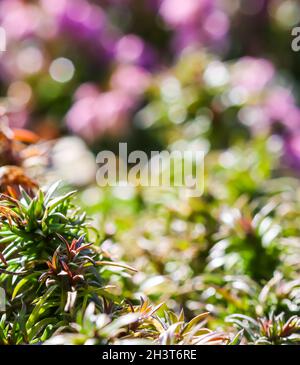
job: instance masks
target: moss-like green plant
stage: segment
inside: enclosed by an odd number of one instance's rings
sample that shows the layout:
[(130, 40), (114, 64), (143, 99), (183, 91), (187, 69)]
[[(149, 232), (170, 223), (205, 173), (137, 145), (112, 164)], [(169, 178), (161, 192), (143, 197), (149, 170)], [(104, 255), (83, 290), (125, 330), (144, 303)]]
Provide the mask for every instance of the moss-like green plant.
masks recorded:
[(80, 211), (72, 202), (73, 191), (62, 195), (57, 194), (58, 184), (54, 184), (45, 192), (39, 189), (35, 196), (30, 197), (22, 187), (20, 201), (3, 193), (0, 197), (0, 214), (1, 218), (0, 235), (0, 242), (2, 249), (0, 259), (2, 264), (0, 268), (0, 286), (5, 289), (7, 302), (6, 312), (1, 320), (0, 342), (7, 343), (33, 343), (45, 340), (56, 329), (62, 326), (68, 326), (69, 322), (73, 320), (78, 310), (83, 310), (90, 302), (94, 302), (99, 309), (103, 309), (103, 298), (108, 298), (117, 302), (112, 294), (107, 293), (105, 289), (109, 279), (109, 271), (107, 267), (111, 265), (130, 270), (134, 270), (126, 265), (113, 262), (103, 256), (101, 249), (88, 240), (89, 234), (89, 229), (85, 214)]

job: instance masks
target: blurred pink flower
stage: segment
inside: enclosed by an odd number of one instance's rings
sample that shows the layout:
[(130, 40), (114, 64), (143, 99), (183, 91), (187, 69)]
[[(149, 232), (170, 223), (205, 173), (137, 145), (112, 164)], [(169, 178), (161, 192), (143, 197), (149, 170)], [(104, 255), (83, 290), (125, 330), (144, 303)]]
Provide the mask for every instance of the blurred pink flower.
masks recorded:
[(229, 26), (229, 21), (228, 17), (221, 9), (218, 3), (214, 0), (187, 0), (183, 1), (179, 0), (162, 0), (161, 5), (159, 9), (159, 13), (163, 19), (174, 32), (174, 36), (173, 43), (176, 50), (180, 52), (187, 47), (195, 47), (201, 45), (210, 45), (223, 40), (228, 32)]
[(75, 133), (80, 135), (88, 141), (92, 141), (98, 138), (104, 134), (118, 135), (124, 132), (131, 111), (133, 106), (133, 102), (132, 98), (124, 93), (117, 90), (105, 92), (96, 95), (88, 95), (76, 100), (66, 116), (66, 122), (69, 128)]
[(129, 34), (120, 38), (116, 45), (116, 57), (120, 62), (129, 63), (135, 63), (139, 60), (143, 53), (144, 49), (144, 44), (143, 40), (139, 37), (133, 34)]
[(82, 84), (76, 91), (74, 97), (75, 102), (69, 111), (66, 117), (66, 122), (68, 126), (73, 132), (82, 136), (91, 142), (104, 134), (118, 135), (123, 133), (126, 128), (130, 116), (150, 82), (150, 74), (142, 68), (137, 66), (127, 64), (118, 66), (111, 78), (110, 83), (111, 90), (102, 93), (95, 84), (91, 83)]
[(258, 58), (248, 57), (243, 57), (234, 64), (232, 68), (232, 84), (237, 87), (242, 88), (249, 92), (260, 92), (272, 79), (274, 75), (275, 71), (274, 67), (271, 62), (267, 60)]
[(96, 97), (99, 95), (100, 91), (99, 87), (96, 85), (90, 82), (91, 83), (84, 83), (79, 86), (74, 95), (74, 99), (77, 100), (83, 99), (89, 97)]
[(296, 106), (295, 106), (291, 108), (289, 112), (284, 119), (284, 124), (291, 129), (300, 131), (300, 109)]
[(134, 34), (126, 34), (119, 39), (116, 44), (115, 48), (115, 52), (114, 56), (116, 60), (121, 63), (126, 63), (135, 64), (146, 68), (150, 68), (155, 65), (157, 57), (153, 49), (147, 44), (145, 42), (142, 38)]
[(279, 120), (285, 117), (289, 110), (294, 106), (295, 102), (294, 98), (290, 90), (286, 89), (282, 87), (278, 87), (273, 89), (267, 99), (266, 103), (266, 107), (268, 114), (270, 118), (275, 120)]
[(129, 65), (120, 65), (113, 74), (110, 83), (112, 88), (123, 92), (133, 97), (141, 96), (149, 85), (150, 81), (150, 74), (142, 68), (137, 66)]
[(112, 55), (116, 40), (118, 39), (117, 33), (108, 18), (104, 10), (98, 5), (86, 0), (41, 0), (43, 6), (48, 15), (54, 18), (58, 26), (60, 32), (69, 36), (77, 41), (81, 41), (81, 46), (85, 46), (95, 57), (102, 60)]
[(291, 91), (283, 87), (275, 87), (270, 92), (266, 100), (264, 107), (264, 112), (269, 119), (270, 123), (278, 122), (279, 123), (286, 128), (281, 135), (283, 141), (284, 151), (284, 162), (289, 166), (295, 169), (300, 169), (300, 108), (296, 105), (296, 101)]
[(267, 114), (271, 121), (276, 121), (280, 122), (290, 129), (300, 129), (300, 109), (296, 105), (295, 99), (290, 90), (286, 89), (282, 87), (277, 87), (272, 90), (266, 101), (265, 106), (266, 115)]
[(291, 167), (295, 169), (299, 169), (300, 167), (300, 133), (299, 133), (292, 136), (285, 138), (284, 143), (284, 159), (287, 164)]
[(228, 18), (224, 12), (217, 10), (215, 11), (214, 11), (209, 15), (208, 16), (204, 22), (203, 28), (208, 36), (212, 38), (210, 39), (217, 40), (222, 39), (227, 33), (229, 29), (230, 25), (229, 19)]
[(209, 11), (213, 5), (214, 1), (206, 0), (163, 0), (161, 6), (159, 10), (160, 14), (169, 25), (174, 28), (178, 26), (189, 25), (194, 22), (198, 21), (199, 17), (205, 15), (205, 12)]
[(157, 56), (153, 48), (146, 43), (142, 38), (134, 34), (126, 34), (119, 39), (116, 43), (114, 53), (114, 57), (118, 62), (123, 63), (128, 63), (133, 64), (147, 68), (152, 68), (156, 64), (157, 60)]
[(43, 14), (41, 10), (38, 6), (31, 3), (24, 3), (23, 1), (15, 0), (2, 0), (0, 3), (0, 15), (1, 25), (6, 31), (8, 39), (19, 39), (29, 35), (36, 32), (42, 23), (43, 18)]
[(28, 112), (24, 109), (22, 109), (22, 110), (14, 112), (11, 112), (7, 113), (7, 115), (9, 119), (9, 123), (10, 127), (21, 128), (22, 128), (27, 124), (29, 117)]

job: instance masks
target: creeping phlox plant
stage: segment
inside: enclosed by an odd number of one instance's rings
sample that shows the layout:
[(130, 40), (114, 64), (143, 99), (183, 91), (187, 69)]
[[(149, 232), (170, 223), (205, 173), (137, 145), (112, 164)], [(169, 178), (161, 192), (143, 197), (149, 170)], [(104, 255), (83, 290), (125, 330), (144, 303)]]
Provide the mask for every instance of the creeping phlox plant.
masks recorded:
[[(114, 189), (105, 189), (101, 200), (85, 207), (84, 190), (75, 201), (75, 192), (69, 190), (58, 182), (43, 188), (27, 173), (25, 156), (18, 165), (1, 166), (0, 221), (0, 286), (6, 294), (6, 305), (0, 320), (0, 343), (7, 344), (127, 344), (133, 343), (166, 344), (289, 344), (300, 343), (300, 297), (298, 236), (299, 232), (299, 182), (292, 178), (277, 178), (280, 155), (269, 154), (269, 147), (261, 139), (245, 145), (233, 147), (225, 152), (212, 152), (207, 155), (205, 192), (201, 197), (188, 198), (180, 195), (180, 191), (136, 187), (125, 200), (117, 198)], [(80, 205), (92, 213), (93, 221), (81, 210)], [(7, 161), (7, 155), (2, 151), (3, 161)], [(10, 153), (16, 151), (11, 143)], [(16, 136), (12, 136), (10, 140), (15, 142)]]
[(1, 194), (1, 226), (0, 230), (1, 240), (1, 263), (2, 261), (0, 284), (5, 290), (7, 299), (6, 312), (2, 315), (1, 326), (1, 343), (32, 343), (46, 339), (53, 331), (62, 326), (67, 326), (79, 308), (85, 307), (91, 300), (95, 301), (100, 309), (103, 304), (100, 297), (105, 296), (105, 281), (103, 273), (111, 262), (103, 260), (103, 255), (96, 250), (88, 240), (89, 235), (85, 214), (80, 213), (76, 207), (71, 203), (72, 192), (62, 195), (56, 195), (57, 183), (45, 193), (40, 189), (32, 197), (20, 186), (20, 199), (5, 194)]
[(0, 322), (0, 340), (1, 344), (44, 343), (47, 339), (49, 343), (99, 344), (114, 343), (138, 339), (164, 344), (183, 343), (230, 343), (230, 336), (204, 328), (204, 320), (208, 313), (196, 317), (190, 321), (185, 321), (183, 311), (179, 317), (167, 309), (161, 317), (156, 314), (162, 305), (152, 307), (148, 301), (142, 301), (140, 306), (125, 302), (124, 298), (115, 296), (109, 292), (109, 279), (113, 272), (108, 267), (117, 267), (125, 270), (136, 271), (130, 266), (110, 260), (97, 244), (90, 242), (91, 231), (85, 215), (72, 202), (73, 191), (62, 195), (58, 194), (58, 182), (45, 190), (36, 188), (33, 192), (31, 179), (27, 178), (27, 185), (19, 186), (18, 193), (7, 186), (7, 193), (0, 194), (0, 214), (1, 218), (0, 237), (1, 251), (0, 284), (6, 294), (6, 311), (2, 314)]
[[(201, 197), (185, 198), (179, 190), (166, 191), (162, 189), (139, 188), (133, 189), (125, 198), (116, 189), (107, 189), (104, 194), (97, 194), (97, 187), (89, 188), (80, 195), (82, 204), (100, 223), (100, 231), (104, 232), (102, 247), (139, 270), (133, 274), (132, 280), (120, 284), (124, 292), (129, 290), (134, 293), (144, 292), (156, 305), (163, 301), (178, 314), (182, 307), (187, 318), (192, 319), (202, 313), (211, 312), (206, 318), (208, 328), (213, 331), (225, 331), (229, 339), (224, 343), (245, 344), (274, 344), (299, 343), (300, 282), (299, 277), (299, 201), (300, 187), (297, 179), (290, 177), (280, 177), (280, 154), (269, 153), (270, 145), (259, 139), (246, 144), (237, 145), (222, 152), (209, 152), (206, 158), (205, 192)], [(98, 198), (92, 204), (87, 198), (91, 190)], [(97, 212), (101, 209), (104, 214), (100, 218)]]

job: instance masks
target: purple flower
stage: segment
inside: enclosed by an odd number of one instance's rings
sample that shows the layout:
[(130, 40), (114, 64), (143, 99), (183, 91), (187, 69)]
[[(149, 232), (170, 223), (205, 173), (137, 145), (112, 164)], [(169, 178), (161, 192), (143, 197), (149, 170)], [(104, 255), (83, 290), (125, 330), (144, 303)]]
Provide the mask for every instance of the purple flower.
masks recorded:
[(168, 25), (169, 25), (173, 28), (192, 25), (190, 24), (194, 23), (198, 23), (200, 17), (202, 18), (212, 9), (214, 1), (204, 0), (163, 0), (159, 11), (161, 15)]
[(209, 39), (217, 41), (223, 39), (227, 33), (229, 29), (230, 25), (229, 20), (226, 14), (223, 12), (219, 10), (215, 10), (208, 15), (204, 22), (203, 27), (204, 30), (206, 35)]
[(20, 109), (22, 110), (9, 112), (8, 111), (7, 115), (9, 119), (9, 123), (10, 127), (21, 128), (23, 128), (27, 123), (29, 118), (29, 114), (28, 113), (25, 109)]
[(295, 170), (299, 170), (300, 168), (300, 133), (299, 133), (292, 136), (285, 138), (284, 143), (284, 162), (289, 166), (295, 169)]
[(104, 134), (117, 135), (121, 134), (126, 128), (127, 122), (131, 111), (134, 105), (131, 97), (123, 92), (116, 90), (114, 90), (93, 95), (87, 95), (77, 99), (69, 111), (66, 117), (66, 122), (69, 128), (75, 133), (80, 135), (87, 140), (91, 142)]
[(112, 56), (112, 51), (117, 40), (117, 33), (109, 21), (103, 9), (98, 5), (93, 4), (86, 0), (63, 0), (59, 1), (55, 0), (48, 1), (46, 0), (42, 0), (43, 5), (48, 14), (54, 18), (58, 26), (60, 32), (67, 35), (72, 38), (77, 42), (81, 42), (81, 45), (85, 45), (92, 53), (100, 59), (106, 58)]
[(24, 3), (23, 1), (15, 0), (2, 0), (0, 3), (0, 17), (1, 25), (6, 31), (8, 39), (21, 39), (32, 34), (36, 33), (43, 23), (43, 14), (41, 10), (37, 5), (30, 3)]
[(134, 34), (126, 34), (117, 41), (115, 48), (115, 59), (121, 63), (130, 63), (138, 65), (146, 68), (150, 68), (154, 65), (156, 60), (156, 56), (153, 49), (143, 41), (143, 39), (138, 36)]
[(105, 92), (101, 92), (96, 85), (89, 83), (81, 85), (77, 90), (75, 94), (75, 101), (68, 113), (66, 117), (66, 122), (69, 128), (75, 133), (80, 135), (88, 141), (92, 141), (105, 134), (116, 135), (120, 135), (126, 130), (129, 117), (138, 103), (140, 97), (148, 86), (150, 82), (150, 75), (142, 68), (132, 65), (120, 65), (113, 74), (110, 81), (111, 90)]
[(96, 97), (99, 95), (100, 91), (100, 90), (95, 84), (91, 83), (83, 83), (85, 84), (81, 84), (76, 91), (74, 97), (75, 100), (78, 100), (90, 97)]
[(120, 65), (116, 70), (112, 76), (110, 84), (112, 88), (123, 92), (129, 95), (133, 98), (135, 98), (143, 94), (146, 89), (149, 85), (150, 81), (150, 74), (142, 68), (136, 66), (130, 65)]
[(229, 28), (229, 21), (227, 15), (219, 7), (216, 1), (212, 0), (187, 0), (183, 1), (179, 0), (162, 0), (161, 5), (159, 9), (159, 13), (166, 23), (174, 32), (174, 38), (173, 43), (176, 50), (180, 52), (187, 47), (195, 47), (203, 45), (211, 45), (224, 39)]
[(275, 71), (272, 63), (264, 59), (249, 57), (243, 57), (235, 63), (232, 67), (232, 84), (237, 87), (244, 88), (247, 92), (252, 93), (259, 92), (263, 90), (272, 79), (274, 75)]
[(265, 111), (270, 120), (274, 122), (280, 122), (284, 125), (291, 130), (300, 129), (300, 109), (296, 106), (294, 97), (290, 90), (282, 87), (277, 87), (272, 90), (268, 96), (265, 105)]

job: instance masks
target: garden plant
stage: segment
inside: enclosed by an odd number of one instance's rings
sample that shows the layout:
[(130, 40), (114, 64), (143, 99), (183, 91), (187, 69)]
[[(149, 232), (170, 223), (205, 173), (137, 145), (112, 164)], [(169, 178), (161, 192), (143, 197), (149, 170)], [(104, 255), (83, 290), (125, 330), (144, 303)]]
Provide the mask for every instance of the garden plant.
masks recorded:
[[(295, 38), (300, 32), (300, 4), (295, 0), (1, 0), (0, 5), (0, 25), (6, 46), (0, 55), (0, 345), (273, 345), (300, 344), (300, 89), (299, 54)], [(96, 177), (100, 167), (96, 156), (105, 150), (117, 156), (119, 143), (126, 143), (129, 152), (141, 151), (148, 157), (153, 152), (201, 151), (204, 157), (203, 193), (192, 197), (187, 187), (143, 186), (140, 177), (119, 186), (100, 186)]]

